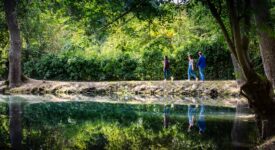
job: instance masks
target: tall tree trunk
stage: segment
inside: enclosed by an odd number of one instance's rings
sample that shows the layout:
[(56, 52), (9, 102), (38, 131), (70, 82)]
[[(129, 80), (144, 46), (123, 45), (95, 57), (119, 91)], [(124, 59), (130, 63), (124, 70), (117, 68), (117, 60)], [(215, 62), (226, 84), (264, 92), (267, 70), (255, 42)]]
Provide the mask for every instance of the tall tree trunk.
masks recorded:
[(21, 80), (21, 44), (20, 33), (17, 21), (16, 14), (16, 0), (5, 0), (4, 3), (5, 13), (9, 31), (10, 39), (9, 61), (9, 73), (8, 77), (9, 83), (9, 87), (12, 88), (20, 85), (22, 81)]
[[(233, 36), (236, 54), (237, 54), (237, 59), (243, 71), (246, 81), (241, 87), (241, 94), (247, 98), (250, 106), (254, 109), (257, 118), (261, 125), (261, 130), (262, 138), (264, 139), (269, 137), (275, 135), (275, 117), (274, 112), (275, 108), (275, 104), (273, 100), (273, 90), (272, 86), (269, 81), (267, 81), (258, 76), (252, 66), (250, 60), (248, 56), (248, 50), (249, 40), (247, 35), (250, 31), (241, 31), (240, 27), (241, 27), (242, 22), (240, 22), (238, 14), (241, 14), (237, 8), (238, 0), (227, 0), (227, 4), (228, 6)], [(243, 26), (247, 29), (250, 25), (250, 14), (247, 13), (250, 11), (244, 12)], [(250, 8), (250, 1), (246, 0), (245, 7)]]
[[(247, 98), (250, 106), (255, 112), (258, 123), (263, 140), (264, 139), (275, 135), (275, 105), (274, 94), (272, 86), (270, 82), (258, 76), (254, 69), (248, 56), (249, 45), (249, 41), (250, 25), (250, 19), (251, 15), (250, 12), (251, 8), (250, 3), (251, 0), (240, 1), (238, 0), (226, 0), (226, 3), (229, 14), (230, 25), (230, 29), (232, 34), (231, 37), (214, 3), (210, 0), (205, 0), (213, 16), (221, 28), (227, 43), (231, 52), (235, 57), (244, 75), (245, 81), (240, 90), (241, 94)], [(242, 5), (245, 9), (237, 9)], [(241, 30), (242, 26), (245, 30)]]
[(247, 82), (241, 87), (241, 91), (242, 95), (246, 97), (248, 99), (250, 107), (254, 109), (256, 116), (257, 123), (260, 130), (262, 139), (265, 139), (275, 135), (275, 111), (274, 113), (275, 108), (275, 104), (274, 95), (272, 90), (272, 86), (270, 82), (264, 80), (259, 77), (257, 77), (257, 78)]
[(255, 16), (256, 26), (258, 30), (257, 33), (258, 33), (260, 45), (261, 55), (266, 76), (272, 83), (274, 89), (275, 87), (275, 69), (274, 65), (275, 63), (275, 32), (273, 29), (272, 22), (269, 10), (269, 0), (251, 0), (252, 2), (253, 11)]

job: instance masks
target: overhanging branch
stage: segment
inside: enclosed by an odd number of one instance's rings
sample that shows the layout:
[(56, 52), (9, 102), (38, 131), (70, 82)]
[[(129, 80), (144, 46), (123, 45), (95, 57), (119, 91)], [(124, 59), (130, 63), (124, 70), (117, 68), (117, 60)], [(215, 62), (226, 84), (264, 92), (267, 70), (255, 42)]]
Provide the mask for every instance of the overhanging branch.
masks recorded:
[(141, 0), (139, 3), (133, 6), (126, 11), (121, 14), (110, 22), (104, 25), (95, 32), (97, 32), (102, 30), (108, 27), (119, 20), (120, 19), (124, 17), (135, 9), (139, 7), (145, 0)]
[(220, 26), (225, 38), (227, 43), (228, 43), (230, 51), (231, 51), (236, 58), (237, 58), (237, 57), (234, 44), (233, 43), (232, 38), (231, 40), (228, 32), (223, 21), (222, 21), (221, 17), (218, 12), (216, 8), (213, 3), (209, 0), (206, 0), (206, 1), (211, 13), (215, 19), (219, 26)]

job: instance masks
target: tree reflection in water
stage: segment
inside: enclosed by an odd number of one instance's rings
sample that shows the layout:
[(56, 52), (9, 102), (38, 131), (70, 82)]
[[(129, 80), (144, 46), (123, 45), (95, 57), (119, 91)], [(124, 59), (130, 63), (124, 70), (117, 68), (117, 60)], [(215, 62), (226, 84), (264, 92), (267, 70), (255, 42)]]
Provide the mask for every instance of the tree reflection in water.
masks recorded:
[[(85, 101), (41, 101), (45, 97), (37, 96), (27, 97), (21, 96), (7, 96), (6, 100), (0, 103), (0, 115), (1, 119), (0, 130), (0, 149), (8, 149), (12, 146), (13, 149), (93, 149), (99, 148), (104, 149), (166, 149), (195, 149), (199, 147), (201, 149), (232, 149), (232, 140), (230, 136), (234, 119), (235, 109), (230, 107), (211, 106), (204, 102), (203, 98), (194, 98), (194, 101), (186, 99), (182, 99), (186, 104), (176, 104), (169, 98), (162, 97), (160, 104), (129, 104), (122, 102), (117, 103), (113, 102), (97, 102), (85, 99)], [(255, 125), (245, 121), (240, 117), (240, 122), (246, 124), (249, 129), (246, 133), (249, 133), (249, 138), (254, 137)], [(195, 128), (191, 134), (185, 130), (192, 122)], [(192, 115), (190, 112), (191, 108), (195, 110)], [(252, 144), (256, 142), (253, 138)], [(194, 120), (189, 118), (193, 116)]]
[[(252, 115), (248, 115), (249, 108), (248, 104), (240, 104), (238, 103), (236, 107), (235, 119), (234, 120), (233, 128), (231, 132), (232, 144), (236, 149), (251, 149), (249, 148), (253, 147), (253, 141), (258, 140), (252, 137), (258, 137), (260, 135), (251, 135), (251, 133), (257, 133), (257, 128), (255, 128), (256, 124), (254, 121), (253, 117), (250, 116)], [(254, 128), (250, 128), (253, 127), (251, 124), (254, 124)], [(256, 132), (251, 132), (254, 130)], [(250, 121), (250, 125), (249, 123)]]
[(9, 121), (10, 137), (12, 149), (13, 149), (17, 150), (22, 149), (22, 115), (21, 117), (22, 113), (22, 101), (18, 100), (17, 97), (13, 96), (9, 96), (9, 116), (10, 120)]

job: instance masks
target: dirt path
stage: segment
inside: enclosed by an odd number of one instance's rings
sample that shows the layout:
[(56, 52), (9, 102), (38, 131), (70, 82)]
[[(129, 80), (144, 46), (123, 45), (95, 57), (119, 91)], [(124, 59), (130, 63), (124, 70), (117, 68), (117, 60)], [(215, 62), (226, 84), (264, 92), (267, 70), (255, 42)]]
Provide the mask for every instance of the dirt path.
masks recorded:
[(1, 88), (3, 92), (8, 93), (37, 94), (88, 94), (86, 95), (100, 94), (104, 95), (112, 93), (121, 94), (132, 94), (155, 95), (187, 95), (191, 96), (198, 95), (220, 96), (237, 96), (239, 93), (239, 89), (235, 81), (230, 80), (224, 81), (209, 81), (201, 82), (181, 80), (182, 81), (127, 81), (105, 82), (70, 82), (52, 81), (48, 81), (36, 80), (30, 79), (21, 86), (16, 88), (3, 90), (6, 87), (2, 86)]

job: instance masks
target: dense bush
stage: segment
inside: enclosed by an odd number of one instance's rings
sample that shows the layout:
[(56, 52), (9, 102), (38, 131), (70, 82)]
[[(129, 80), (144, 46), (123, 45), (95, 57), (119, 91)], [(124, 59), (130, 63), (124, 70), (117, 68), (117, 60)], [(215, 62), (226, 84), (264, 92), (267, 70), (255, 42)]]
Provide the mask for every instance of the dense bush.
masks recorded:
[[(187, 78), (187, 72), (188, 62), (187, 58), (188, 54), (193, 55), (196, 64), (198, 59), (197, 53), (200, 49), (204, 53), (207, 59), (206, 79), (210, 80), (227, 79), (233, 79), (233, 66), (231, 61), (230, 54), (224, 47), (222, 44), (216, 43), (211, 45), (202, 43), (191, 44), (181, 49), (176, 50), (171, 54), (167, 54), (166, 47), (165, 48), (161, 42), (165, 42), (165, 40), (156, 40), (143, 48), (140, 56), (134, 57), (135, 55), (125, 52), (123, 52), (116, 57), (103, 56), (85, 57), (67, 53), (55, 54), (47, 54), (39, 59), (32, 59), (24, 63), (24, 73), (31, 78), (41, 79), (62, 80), (91, 81), (120, 80), (159, 80), (163, 79), (163, 65), (162, 63), (164, 55), (168, 55), (169, 57), (171, 69), (171, 74), (175, 79), (180, 80)], [(198, 76), (198, 72), (196, 68), (196, 72)]]
[(224, 46), (218, 43), (214, 43), (216, 44), (209, 46), (205, 46), (204, 52), (207, 58), (207, 66), (206, 71), (205, 69), (207, 79), (215, 80), (218, 79), (234, 79), (234, 73), (232, 61), (231, 59), (230, 52), (225, 50)]
[(77, 56), (65, 55), (58, 55), (50, 54), (46, 55), (40, 59), (35, 59), (28, 61), (24, 63), (24, 73), (28, 76), (34, 78), (41, 79), (64, 80), (77, 80), (88, 81), (93, 80), (91, 81), (102, 80), (132, 80), (137, 79), (135, 75), (135, 70), (137, 66), (137, 60), (132, 59), (128, 54), (124, 54), (115, 59), (107, 58), (94, 58), (86, 59), (82, 57)]
[(162, 79), (163, 75), (162, 71), (163, 65), (162, 66), (163, 57), (160, 41), (156, 40), (146, 46), (145, 47), (141, 55), (139, 66), (137, 69), (138, 75), (139, 73), (139, 78), (143, 80)]

